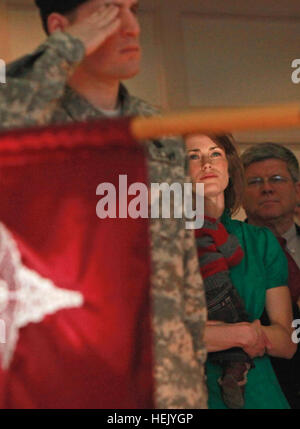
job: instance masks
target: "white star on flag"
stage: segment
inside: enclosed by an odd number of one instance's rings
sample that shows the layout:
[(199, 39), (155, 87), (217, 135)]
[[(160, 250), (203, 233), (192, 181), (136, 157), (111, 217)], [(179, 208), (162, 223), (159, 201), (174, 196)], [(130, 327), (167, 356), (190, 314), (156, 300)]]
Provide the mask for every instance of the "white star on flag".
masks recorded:
[(34, 271), (29, 269), (22, 264), (20, 253), (14, 240), (4, 225), (0, 223), (0, 319), (3, 323), (5, 327), (5, 340), (0, 345), (0, 361), (3, 369), (7, 369), (11, 362), (19, 336), (19, 329), (30, 323), (37, 323), (42, 321), (46, 315), (50, 315), (62, 309), (78, 307), (82, 306), (84, 300), (81, 293), (57, 287), (50, 279), (44, 278)]

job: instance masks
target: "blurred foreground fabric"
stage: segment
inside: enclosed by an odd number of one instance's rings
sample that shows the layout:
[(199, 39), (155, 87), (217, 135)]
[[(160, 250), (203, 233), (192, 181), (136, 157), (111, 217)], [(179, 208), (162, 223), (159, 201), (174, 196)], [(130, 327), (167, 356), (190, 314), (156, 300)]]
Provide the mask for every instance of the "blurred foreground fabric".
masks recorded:
[(148, 184), (145, 157), (141, 145), (133, 141), (128, 130), (128, 119), (121, 119), (14, 131), (0, 134), (0, 319), (5, 325), (5, 340), (0, 343), (0, 408), (153, 408), (153, 401), (149, 282), (150, 270), (148, 219), (99, 219), (96, 214), (96, 206), (100, 197), (95, 194), (99, 183), (112, 183), (118, 191), (119, 175), (128, 175), (128, 185), (137, 182)]

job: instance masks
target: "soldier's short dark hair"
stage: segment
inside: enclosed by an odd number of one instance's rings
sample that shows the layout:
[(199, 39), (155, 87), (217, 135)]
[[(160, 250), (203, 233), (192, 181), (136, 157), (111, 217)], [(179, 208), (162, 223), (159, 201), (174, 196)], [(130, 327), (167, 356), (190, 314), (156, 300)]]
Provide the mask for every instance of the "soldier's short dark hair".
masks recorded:
[(56, 12), (61, 14), (66, 15), (75, 11), (77, 7), (90, 0), (35, 0), (35, 5), (39, 8), (41, 19), (42, 19), (43, 27), (47, 34), (49, 34), (48, 30), (47, 21), (48, 17), (51, 13)]
[(247, 168), (250, 164), (270, 159), (278, 159), (286, 162), (287, 168), (294, 182), (298, 182), (299, 178), (299, 164), (297, 159), (293, 152), (287, 148), (280, 144), (276, 143), (268, 142), (255, 144), (247, 149), (243, 153), (241, 157), (244, 167)]
[(224, 192), (225, 202), (225, 208), (229, 210), (232, 214), (238, 211), (242, 204), (244, 193), (245, 184), (244, 171), (243, 166), (241, 161), (237, 150), (235, 141), (231, 135), (212, 135), (214, 136), (209, 136), (215, 143), (225, 151), (226, 157), (228, 162), (229, 182), (227, 187)]

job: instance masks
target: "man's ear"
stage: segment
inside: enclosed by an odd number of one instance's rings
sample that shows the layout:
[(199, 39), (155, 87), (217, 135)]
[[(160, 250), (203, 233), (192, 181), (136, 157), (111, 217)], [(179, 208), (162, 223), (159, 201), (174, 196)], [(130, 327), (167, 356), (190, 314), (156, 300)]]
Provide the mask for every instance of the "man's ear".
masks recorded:
[(295, 183), (295, 190), (296, 196), (295, 194), (296, 200), (296, 204), (299, 204), (300, 202), (300, 181), (296, 182)]
[(300, 181), (299, 181), (295, 183), (295, 187), (297, 196), (297, 198), (300, 202)]
[(70, 25), (70, 23), (67, 17), (58, 13), (54, 12), (48, 16), (47, 23), (49, 35), (50, 34), (54, 33), (53, 32), (58, 30), (63, 31), (66, 27)]

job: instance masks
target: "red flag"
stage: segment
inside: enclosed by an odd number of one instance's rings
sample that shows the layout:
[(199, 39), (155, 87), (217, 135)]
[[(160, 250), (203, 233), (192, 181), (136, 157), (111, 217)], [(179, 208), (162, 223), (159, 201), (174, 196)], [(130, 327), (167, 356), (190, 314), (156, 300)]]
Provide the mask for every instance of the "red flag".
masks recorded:
[(0, 372), (0, 408), (152, 408), (152, 378), (149, 283), (150, 274), (148, 224), (147, 219), (99, 219), (96, 214), (96, 206), (99, 200), (96, 191), (98, 184), (106, 182), (113, 184), (118, 192), (119, 175), (127, 175), (128, 184), (137, 182), (148, 183), (143, 147), (131, 139), (127, 120), (123, 119), (7, 132), (0, 134), (0, 318), (5, 324), (6, 343), (0, 344), (1, 367)]

